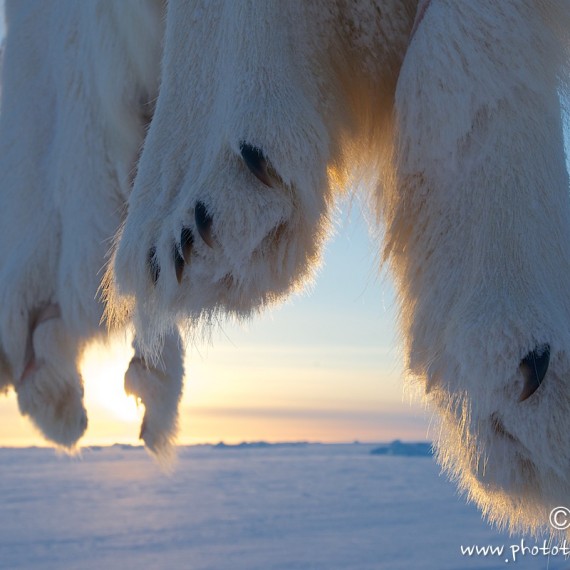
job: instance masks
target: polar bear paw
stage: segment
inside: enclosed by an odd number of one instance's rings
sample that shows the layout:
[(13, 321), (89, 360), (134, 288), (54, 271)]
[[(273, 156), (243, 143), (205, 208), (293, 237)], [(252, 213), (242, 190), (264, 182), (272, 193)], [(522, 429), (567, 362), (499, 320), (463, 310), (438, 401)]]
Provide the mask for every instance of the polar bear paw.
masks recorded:
[(173, 194), (156, 207), (140, 209), (133, 205), (120, 239), (115, 268), (122, 290), (159, 305), (157, 313), (167, 312), (176, 313), (182, 305), (194, 315), (219, 303), (239, 310), (248, 304), (247, 299), (263, 296), (265, 290), (287, 288), (287, 278), (282, 274), (287, 266), (298, 264), (295, 246), (298, 234), (291, 194), (261, 149), (242, 141), (239, 153), (229, 152), (220, 161), (224, 166), (201, 184), (186, 188), (177, 195)]
[(33, 423), (39, 428), (46, 438), (66, 448), (73, 448), (77, 441), (84, 433), (87, 427), (87, 414), (83, 404), (83, 381), (77, 369), (77, 345), (65, 332), (60, 318), (52, 318), (37, 325), (33, 332), (31, 356), (23, 373), (16, 386), (19, 407), (22, 414), (30, 417)]
[(145, 412), (142, 423), (139, 437), (145, 444), (148, 450), (160, 460), (168, 463), (174, 456), (174, 446), (178, 430), (178, 407), (182, 391), (183, 370), (181, 350), (178, 345), (178, 336), (169, 336), (166, 340), (162, 353), (160, 362), (154, 363), (148, 361), (138, 353), (133, 357), (125, 374), (125, 392), (138, 398), (145, 407)]

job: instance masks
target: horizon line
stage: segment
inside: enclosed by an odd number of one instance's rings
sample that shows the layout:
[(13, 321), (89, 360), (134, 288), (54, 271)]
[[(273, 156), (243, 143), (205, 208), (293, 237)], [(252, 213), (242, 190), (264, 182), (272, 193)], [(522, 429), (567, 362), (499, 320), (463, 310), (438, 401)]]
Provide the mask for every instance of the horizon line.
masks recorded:
[[(330, 442), (314, 440), (280, 440), (274, 441), (262, 440), (243, 440), (236, 443), (226, 443), (223, 439), (216, 442), (206, 442), (182, 444), (176, 444), (172, 447), (178, 448), (209, 447), (253, 447), (259, 445), (268, 447), (275, 446), (303, 446), (318, 445), (322, 446), (353, 445), (389, 445), (398, 442), (404, 445), (410, 444), (429, 443), (433, 445), (433, 441), (428, 439), (409, 439), (394, 438), (386, 441), (364, 441), (356, 439), (349, 441), (342, 441)], [(46, 443), (47, 444), (21, 445), (0, 445), (0, 450), (27, 449), (50, 449), (58, 453), (69, 455), (74, 455), (83, 450), (109, 448), (117, 447), (137, 449), (146, 449), (143, 444), (137, 444), (122, 442), (115, 442), (110, 444), (106, 443), (98, 444), (96, 443), (84, 445), (71, 449), (67, 449)]]

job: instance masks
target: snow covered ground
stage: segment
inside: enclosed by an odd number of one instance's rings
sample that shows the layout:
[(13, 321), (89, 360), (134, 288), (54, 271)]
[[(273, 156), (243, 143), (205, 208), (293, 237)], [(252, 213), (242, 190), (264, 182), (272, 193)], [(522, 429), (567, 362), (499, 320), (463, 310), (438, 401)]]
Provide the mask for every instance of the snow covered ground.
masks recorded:
[[(512, 567), (537, 570), (570, 568), (562, 556), (526, 555), (513, 564), (511, 546), (521, 546), (521, 537), (507, 537), (486, 526), (475, 509), (457, 497), (454, 487), (438, 474), (440, 470), (431, 458), (372, 454), (372, 444), (256, 447), (181, 447), (178, 465), (173, 475), (164, 475), (141, 448), (121, 447), (86, 449), (80, 458), (61, 457), (48, 449), (0, 449), (0, 569), (163, 570), (304, 570), (495, 569)], [(504, 546), (503, 555), (461, 556), (460, 545)], [(543, 545), (527, 538), (524, 546)]]

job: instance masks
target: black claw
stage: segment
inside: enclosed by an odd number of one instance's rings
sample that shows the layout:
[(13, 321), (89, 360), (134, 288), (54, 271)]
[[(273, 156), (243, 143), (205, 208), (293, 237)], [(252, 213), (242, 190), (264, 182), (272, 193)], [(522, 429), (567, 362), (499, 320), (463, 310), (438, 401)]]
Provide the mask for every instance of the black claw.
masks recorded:
[(152, 246), (150, 249), (148, 255), (148, 259), (147, 259), (152, 279), (155, 286), (157, 282), (160, 274), (160, 267), (156, 258), (156, 247)]
[(190, 263), (191, 257), (192, 248), (194, 243), (194, 238), (192, 232), (190, 228), (183, 228), (181, 234), (181, 245), (182, 255), (186, 264)]
[(549, 365), (550, 355), (550, 345), (546, 344), (537, 347), (523, 358), (520, 364), (520, 369), (524, 378), (524, 386), (519, 401), (521, 402), (529, 398), (538, 388), (544, 379)]
[(242, 158), (249, 169), (262, 183), (269, 187), (273, 187), (273, 183), (272, 178), (269, 172), (267, 161), (261, 149), (252, 146), (244, 142), (240, 143), (240, 150)]
[(195, 220), (199, 235), (210, 248), (213, 248), (214, 244), (211, 231), (212, 225), (212, 217), (209, 215), (205, 206), (202, 202), (197, 202), (195, 206)]
[(180, 284), (182, 280), (185, 263), (184, 259), (180, 253), (175, 243), (173, 249), (174, 264), (176, 276), (178, 283)]

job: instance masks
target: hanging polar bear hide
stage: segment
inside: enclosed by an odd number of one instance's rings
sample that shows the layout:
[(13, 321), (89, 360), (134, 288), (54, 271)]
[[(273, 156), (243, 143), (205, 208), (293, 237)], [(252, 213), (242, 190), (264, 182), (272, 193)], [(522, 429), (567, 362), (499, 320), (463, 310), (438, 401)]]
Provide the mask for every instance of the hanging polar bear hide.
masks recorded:
[(167, 455), (174, 441), (183, 374), (181, 332), (190, 335), (222, 316), (245, 318), (297, 290), (313, 277), (328, 233), (336, 196), (365, 181), (385, 240), (378, 247), (395, 280), (400, 302), (400, 326), (408, 376), (419, 383), (441, 418), (437, 450), (439, 462), (491, 519), (515, 529), (537, 529), (547, 523), (549, 510), (570, 498), (570, 211), (560, 101), (565, 95), (570, 4), (565, 0), (321, 0), (317, 1), (59, 0), (53, 2), (7, 1), (7, 35), (3, 52), (0, 155), (0, 388), (15, 388), (20, 409), (54, 443), (72, 449), (87, 427), (78, 362), (87, 343), (114, 330), (134, 329), (135, 354), (125, 375), (125, 388), (146, 405), (140, 437), (154, 454)]

